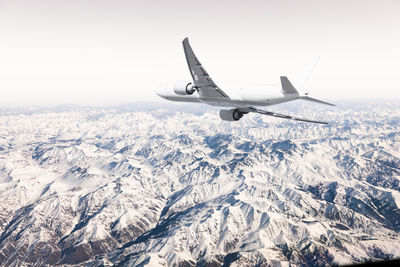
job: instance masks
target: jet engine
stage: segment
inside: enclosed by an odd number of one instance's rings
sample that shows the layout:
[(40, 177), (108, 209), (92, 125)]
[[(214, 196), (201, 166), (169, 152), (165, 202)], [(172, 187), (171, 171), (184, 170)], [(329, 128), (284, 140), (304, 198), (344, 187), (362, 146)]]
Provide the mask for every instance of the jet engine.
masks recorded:
[(227, 110), (220, 110), (219, 114), (221, 119), (227, 121), (237, 121), (242, 117), (244, 113), (241, 112), (237, 109), (231, 109)]
[(196, 90), (195, 86), (190, 82), (181, 81), (177, 81), (173, 83), (173, 89), (176, 94), (181, 95), (189, 95), (193, 94)]

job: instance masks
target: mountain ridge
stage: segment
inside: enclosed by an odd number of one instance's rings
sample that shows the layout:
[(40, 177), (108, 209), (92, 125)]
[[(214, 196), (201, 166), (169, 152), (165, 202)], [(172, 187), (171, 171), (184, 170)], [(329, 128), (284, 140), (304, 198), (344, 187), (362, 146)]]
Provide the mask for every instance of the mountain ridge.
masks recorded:
[[(105, 265), (223, 265), (235, 266), (264, 264), (283, 265), (305, 265), (346, 264), (399, 257), (400, 197), (399, 180), (400, 174), (399, 133), (400, 105), (392, 104), (389, 109), (377, 104), (372, 108), (357, 109), (345, 107), (334, 110), (303, 104), (291, 108), (300, 110), (303, 117), (323, 118), (334, 123), (324, 126), (286, 121), (258, 115), (248, 115), (236, 123), (221, 122), (215, 109), (190, 111), (159, 109), (141, 111), (113, 108), (97, 108), (0, 116), (0, 223), (0, 264), (30, 266), (62, 264), (94, 266)], [(283, 105), (273, 110), (285, 109)]]

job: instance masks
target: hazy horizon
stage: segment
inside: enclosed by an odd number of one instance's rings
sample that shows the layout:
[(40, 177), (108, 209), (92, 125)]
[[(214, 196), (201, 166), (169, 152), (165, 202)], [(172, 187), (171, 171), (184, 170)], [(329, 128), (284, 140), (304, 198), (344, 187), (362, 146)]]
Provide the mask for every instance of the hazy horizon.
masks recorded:
[[(193, 106), (193, 103), (185, 102), (174, 102), (161, 99), (157, 99), (153, 100), (146, 100), (130, 101), (113, 104), (94, 104), (96, 103), (88, 104), (64, 103), (36, 104), (20, 105), (4, 105), (0, 104), (0, 109), (5, 110), (32, 109), (42, 109), (73, 108), (101, 108), (108, 109), (124, 107), (133, 107), (138, 104), (139, 109), (143, 105), (156, 105), (162, 108), (168, 107), (175, 108), (173, 107), (179, 108), (187, 106), (191, 109), (219, 109), (222, 107), (213, 106), (203, 103), (199, 103)], [(297, 107), (302, 105), (330, 110), (335, 110), (335, 108), (339, 108), (344, 105), (348, 105), (353, 103), (358, 104), (372, 105), (392, 104), (400, 104), (399, 99), (379, 98), (354, 98), (340, 99), (338, 98), (333, 101), (334, 106), (328, 106), (301, 100), (297, 100), (264, 107), (262, 108), (268, 110), (286, 108), (292, 106)]]
[(0, 0), (0, 106), (27, 106), (31, 105), (52, 106), (67, 104), (106, 106), (119, 105), (136, 101), (160, 101), (154, 91), (164, 82), (174, 80), (191, 80), (180, 41), (188, 36), (195, 53), (215, 82), (279, 83), (279, 75), (286, 75), (299, 90), (309, 90), (313, 96), (332, 101), (340, 99), (373, 99), (377, 98), (400, 99), (400, 83), (398, 76), (400, 65), (400, 18), (397, 13), (400, 7), (400, 1), (318, 1), (314, 0), (296, 1), (221, 1), (217, 2), (203, 1), (201, 5), (191, 1), (152, 1), (140, 2), (123, 0), (117, 1), (55, 1), (47, 0), (33, 1), (14, 1)]

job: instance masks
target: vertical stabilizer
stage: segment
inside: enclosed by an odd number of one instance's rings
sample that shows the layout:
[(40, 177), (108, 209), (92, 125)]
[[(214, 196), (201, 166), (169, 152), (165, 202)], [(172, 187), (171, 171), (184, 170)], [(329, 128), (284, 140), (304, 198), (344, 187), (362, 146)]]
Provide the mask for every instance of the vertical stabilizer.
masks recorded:
[(299, 95), (298, 91), (297, 91), (286, 76), (281, 76), (280, 79), (281, 79), (282, 91), (284, 95)]

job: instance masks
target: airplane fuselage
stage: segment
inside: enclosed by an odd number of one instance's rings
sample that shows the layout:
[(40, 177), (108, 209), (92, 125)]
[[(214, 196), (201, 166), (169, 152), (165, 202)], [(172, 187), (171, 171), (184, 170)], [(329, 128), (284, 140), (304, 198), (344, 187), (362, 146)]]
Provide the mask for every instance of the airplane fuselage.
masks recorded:
[(202, 97), (196, 92), (190, 95), (180, 95), (176, 94), (171, 83), (167, 83), (160, 88), (157, 92), (157, 95), (167, 100), (179, 102), (189, 102), (202, 103), (214, 106), (225, 107), (234, 107), (238, 108), (252, 106), (267, 106), (274, 105), (295, 100), (300, 97), (297, 95), (284, 95), (277, 87), (267, 86), (253, 86), (250, 90), (241, 86), (233, 85), (227, 87), (223, 87), (224, 92), (228, 94), (229, 98), (221, 97)]

